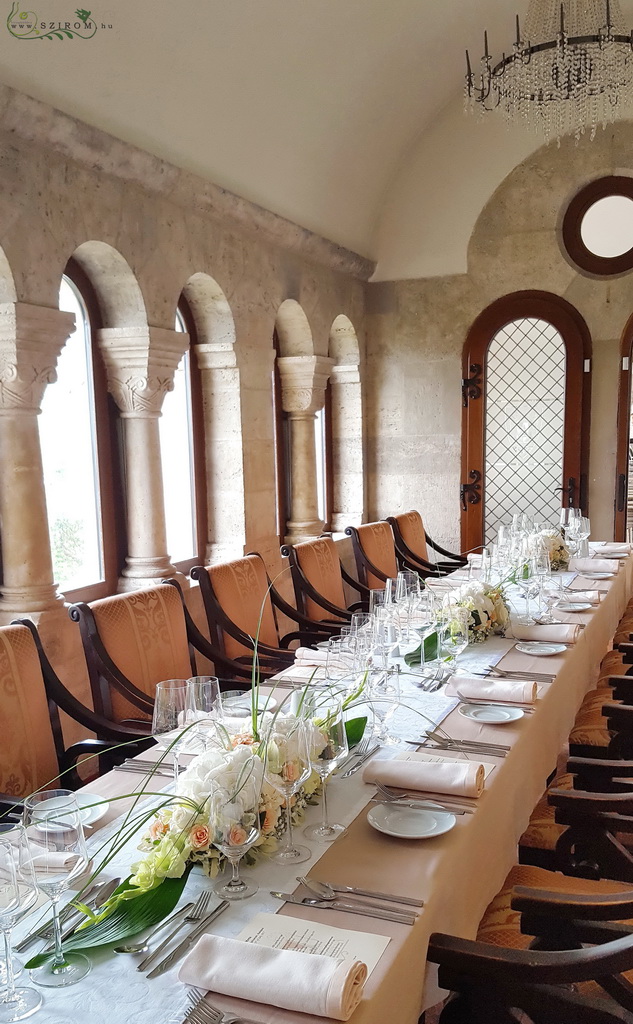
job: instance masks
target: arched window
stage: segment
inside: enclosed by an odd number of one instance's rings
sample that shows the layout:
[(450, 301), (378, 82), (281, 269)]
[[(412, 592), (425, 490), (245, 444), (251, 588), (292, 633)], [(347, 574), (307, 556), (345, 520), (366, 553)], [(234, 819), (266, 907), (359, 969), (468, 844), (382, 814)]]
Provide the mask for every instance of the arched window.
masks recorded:
[[(172, 563), (184, 572), (204, 560), (204, 549), (206, 537), (206, 489), (204, 485), (204, 434), (201, 385), (195, 354), (195, 344), (185, 350), (175, 373), (173, 390), (165, 396), (159, 421), (167, 542), (167, 547)], [(188, 306), (183, 297), (176, 312), (175, 330), (189, 335), (190, 341), (195, 343), (195, 327)]]
[(56, 383), (46, 388), (39, 423), (51, 547), (55, 580), (67, 598), (90, 600), (115, 590), (119, 562), (114, 524), (116, 508), (123, 515), (119, 491), (113, 479), (110, 452), (111, 432), (108, 417), (105, 373), (93, 341), (93, 330), (98, 314), (88, 281), (82, 281), (79, 267), (71, 280), (69, 267), (62, 280), (59, 296), (60, 309), (74, 314), (76, 326), (58, 359)]
[(317, 483), (318, 515), (324, 524), (324, 531), (331, 532), (333, 486), (332, 473), (332, 417), (331, 384), (329, 380), (325, 390), (325, 403), (322, 409), (318, 410), (315, 415), (315, 438)]
[(289, 492), (290, 480), (288, 415), (283, 411), (281, 378), (277, 358), (280, 354), (280, 345), (277, 330), (273, 335), (273, 344), (275, 352), (275, 358), (272, 375), (273, 435), (275, 466), (276, 522), (277, 534), (281, 545), (285, 542), (290, 505), (290, 496)]

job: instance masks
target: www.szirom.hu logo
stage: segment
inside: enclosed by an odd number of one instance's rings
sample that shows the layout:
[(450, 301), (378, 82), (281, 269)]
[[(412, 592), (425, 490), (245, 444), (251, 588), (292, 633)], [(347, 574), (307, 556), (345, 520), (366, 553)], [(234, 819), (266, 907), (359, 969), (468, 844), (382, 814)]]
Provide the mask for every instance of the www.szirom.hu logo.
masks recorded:
[(81, 9), (75, 11), (72, 19), (64, 21), (42, 20), (34, 11), (20, 10), (20, 2), (14, 2), (7, 20), (7, 27), (10, 34), (21, 40), (46, 39), (89, 39), (95, 36), (98, 29), (112, 29), (112, 25), (98, 22), (92, 18), (92, 11)]

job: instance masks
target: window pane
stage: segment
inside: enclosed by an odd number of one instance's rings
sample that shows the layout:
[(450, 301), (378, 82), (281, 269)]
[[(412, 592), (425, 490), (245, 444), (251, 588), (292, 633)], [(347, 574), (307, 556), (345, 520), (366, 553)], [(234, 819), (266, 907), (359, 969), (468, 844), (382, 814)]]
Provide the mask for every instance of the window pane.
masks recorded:
[(76, 329), (68, 340), (58, 360), (57, 381), (45, 389), (39, 425), (54, 575), (61, 590), (73, 590), (102, 581), (104, 577), (101, 517), (94, 403), (94, 386), (89, 319), (79, 292), (68, 278), (63, 277), (59, 300), (60, 309), (75, 314)]
[[(168, 552), (172, 561), (180, 562), (197, 556), (197, 534), (195, 518), (195, 486), (189, 351), (185, 351), (175, 374), (174, 389), (166, 395), (159, 420)], [(182, 316), (178, 312), (174, 329), (187, 333)]]
[(316, 458), (317, 482), (317, 494), (318, 516), (327, 525), (326, 491), (326, 450), (325, 427), (325, 409), (321, 409), (316, 413), (315, 420), (315, 436)]

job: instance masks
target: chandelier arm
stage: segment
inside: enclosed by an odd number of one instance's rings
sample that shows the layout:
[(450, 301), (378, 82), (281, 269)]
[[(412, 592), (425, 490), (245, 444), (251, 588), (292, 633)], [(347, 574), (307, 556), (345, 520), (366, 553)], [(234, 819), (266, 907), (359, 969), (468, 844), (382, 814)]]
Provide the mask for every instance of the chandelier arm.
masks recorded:
[[(523, 63), (528, 63), (534, 55), (559, 48), (559, 40), (548, 40), (548, 41), (528, 46), (523, 49), (504, 56), (491, 70), (493, 77), (503, 73), (505, 69), (512, 66), (519, 60)], [(592, 43), (599, 46), (605, 39), (599, 35), (583, 35), (585, 36), (567, 37), (565, 43), (567, 48), (578, 45)], [(625, 44), (633, 49), (633, 31), (630, 35), (612, 34), (610, 41)]]

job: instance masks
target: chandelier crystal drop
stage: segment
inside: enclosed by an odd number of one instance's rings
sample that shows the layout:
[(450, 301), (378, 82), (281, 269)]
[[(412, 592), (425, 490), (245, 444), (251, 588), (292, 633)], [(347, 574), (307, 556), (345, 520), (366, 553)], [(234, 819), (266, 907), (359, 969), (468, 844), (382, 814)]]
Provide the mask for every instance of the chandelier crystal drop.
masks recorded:
[(474, 71), (467, 51), (465, 92), (467, 109), (478, 109), (482, 112), (500, 108), (509, 122), (521, 120), (550, 139), (572, 134), (578, 139), (589, 129), (593, 140), (598, 126), (626, 117), (633, 107), (633, 29), (627, 32), (618, 0), (530, 0), (527, 18), (523, 27), (516, 16), (516, 34), (511, 53), (494, 62), (489, 50), (487, 32), (484, 33), (484, 51), (479, 72)]

